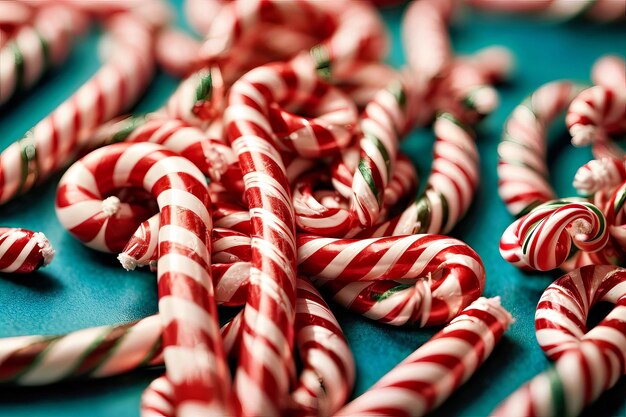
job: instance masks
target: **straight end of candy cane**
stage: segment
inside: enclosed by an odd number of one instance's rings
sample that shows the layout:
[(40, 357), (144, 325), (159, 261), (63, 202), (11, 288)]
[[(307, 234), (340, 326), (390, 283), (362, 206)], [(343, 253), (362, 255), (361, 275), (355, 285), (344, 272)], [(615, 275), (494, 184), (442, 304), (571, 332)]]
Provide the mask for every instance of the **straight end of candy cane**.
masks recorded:
[(42, 255), (43, 261), (42, 266), (46, 266), (53, 260), (55, 253), (54, 249), (44, 234), (40, 232), (33, 233), (33, 238), (36, 242), (38, 247), (40, 248), (40, 254)]
[(117, 258), (121, 264), (123, 268), (127, 271), (131, 271), (135, 269), (136, 268), (138, 264), (136, 260), (136, 259), (125, 253), (120, 253)]

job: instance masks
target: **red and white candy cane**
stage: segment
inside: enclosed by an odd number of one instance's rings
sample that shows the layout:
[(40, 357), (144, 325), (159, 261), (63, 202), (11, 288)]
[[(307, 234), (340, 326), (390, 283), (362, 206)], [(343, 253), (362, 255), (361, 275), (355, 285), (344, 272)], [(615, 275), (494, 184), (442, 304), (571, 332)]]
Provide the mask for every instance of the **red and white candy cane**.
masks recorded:
[(289, 386), (293, 340), (293, 323), (295, 316), (296, 278), (296, 265), (295, 224), (289, 183), (283, 161), (272, 140), (273, 135), (269, 120), (270, 105), (285, 100), (291, 92), (288, 82), (292, 74), (290, 65), (275, 64), (256, 68), (245, 75), (232, 86), (224, 116), (225, 128), (232, 146), (239, 158), (239, 163), (244, 177), (245, 193), (250, 213), (252, 260), (250, 282), (242, 332), (240, 360), (235, 377), (235, 390), (241, 412), (245, 414), (278, 415), (284, 408)]
[(9, 146), (0, 156), (0, 203), (5, 203), (17, 195), (25, 192), (32, 188), (34, 184), (45, 179), (53, 172), (67, 164), (82, 149), (89, 143), (91, 134), (97, 126), (115, 116), (135, 101), (143, 91), (151, 77), (153, 69), (152, 54), (152, 34), (150, 28), (129, 14), (115, 15), (107, 22), (108, 32), (117, 46), (103, 67), (69, 99), (39, 123), (20, 140)]
[(374, 386), (340, 410), (336, 415), (341, 416), (371, 415), (397, 417), (401, 416), (412, 417), (422, 416), (439, 406), (461, 385), (467, 381), (477, 369), (489, 356), (513, 320), (510, 314), (501, 306), (498, 298), (487, 299), (479, 298), (466, 308), (442, 330), (379, 380)]
[(0, 272), (5, 273), (29, 273), (49, 264), (52, 260), (55, 252), (48, 240), (43, 233), (28, 230), (19, 228), (10, 228), (0, 227)]
[(298, 239), (298, 265), (301, 272), (314, 278), (318, 286), (331, 295), (336, 302), (371, 319), (394, 325), (403, 325), (407, 323), (417, 323), (422, 326), (446, 323), (464, 308), (481, 295), (484, 288), (485, 274), (483, 265), (477, 254), (463, 242), (449, 237), (437, 235), (409, 235), (355, 240), (326, 238), (302, 234)]
[(75, 164), (84, 166), (83, 170), (68, 171), (68, 175), (87, 170), (93, 173), (98, 187), (104, 193), (116, 189), (128, 187), (142, 188), (152, 193), (159, 205), (160, 213), (158, 274), (159, 292), (159, 314), (164, 327), (163, 337), (164, 353), (168, 379), (173, 383), (177, 408), (179, 415), (194, 415), (200, 412), (222, 414), (230, 412), (229, 377), (220, 336), (210, 271), (210, 234), (212, 227), (209, 196), (205, 176), (189, 161), (158, 145), (149, 143), (131, 144), (120, 143), (108, 146), (94, 151)]
[(0, 339), (0, 384), (23, 385), (43, 385), (74, 378), (98, 378), (116, 375), (144, 366), (149, 366), (163, 363), (161, 344), (162, 325), (158, 316), (151, 316), (139, 321), (120, 325), (89, 328), (57, 336), (24, 336)]
[(506, 229), (500, 241), (500, 253), (505, 260), (523, 269), (531, 269), (543, 271), (551, 270), (561, 266), (571, 254), (571, 248), (572, 242), (581, 252), (592, 253), (602, 250), (607, 244), (609, 237), (607, 222), (602, 212), (599, 208), (583, 199), (571, 198), (551, 201), (535, 207), (526, 215), (517, 220)]
[(479, 157), (472, 130), (449, 113), (443, 113), (436, 118), (433, 128), (436, 138), (433, 152), (434, 158), (430, 174), (424, 194), (420, 196), (400, 215), (380, 225), (362, 232), (357, 236), (364, 237), (406, 235), (417, 233), (448, 233), (465, 213), (470, 205), (479, 180)]
[(616, 145), (611, 143), (611, 138), (626, 131), (626, 74), (626, 64), (622, 58), (607, 55), (596, 62), (592, 70), (592, 79), (596, 85), (580, 93), (572, 102), (568, 110), (566, 121), (574, 145), (579, 146), (593, 144), (593, 153), (596, 158), (607, 156), (621, 159), (625, 153)]
[[(51, 67), (60, 65), (68, 55), (73, 36), (85, 26), (85, 16), (70, 8), (59, 6), (47, 6), (35, 11), (31, 23), (27, 23), (17, 28), (11, 39), (0, 50), (0, 105), (6, 102), (18, 92), (32, 88), (45, 72)], [(16, 11), (6, 11), (12, 14)], [(0, 9), (0, 14), (5, 13)]]
[(543, 85), (516, 107), (506, 122), (502, 139), (498, 147), (499, 162), (498, 167), (498, 187), (499, 193), (510, 213), (517, 216), (529, 210), (533, 207), (556, 198), (555, 194), (548, 180), (549, 173), (546, 161), (547, 146), (546, 142), (547, 128), (561, 112), (565, 110), (584, 87), (568, 81), (557, 81)]
[(626, 159), (619, 160), (605, 157), (606, 158), (596, 159), (590, 161), (577, 170), (573, 183), (573, 186), (580, 195), (587, 197), (599, 192), (611, 190), (618, 186), (624, 181), (626, 181)]
[(409, 66), (417, 79), (421, 90), (426, 94), (428, 90), (434, 87), (433, 81), (441, 78), (445, 75), (452, 60), (453, 55), (447, 30), (448, 22), (451, 16), (454, 6), (453, 0), (428, 0), (415, 2), (410, 5), (404, 15), (402, 25), (402, 33)]
[[(513, 393), (492, 413), (496, 416), (529, 415), (552, 416), (576, 416), (589, 404), (595, 401), (606, 390), (610, 389), (626, 372), (626, 269), (609, 266), (586, 266), (561, 277), (546, 289), (538, 304), (535, 319), (537, 339), (542, 349), (549, 358), (556, 361), (553, 367), (537, 376)], [(587, 331), (586, 321), (591, 307), (600, 301), (614, 304), (613, 310), (594, 328)]]

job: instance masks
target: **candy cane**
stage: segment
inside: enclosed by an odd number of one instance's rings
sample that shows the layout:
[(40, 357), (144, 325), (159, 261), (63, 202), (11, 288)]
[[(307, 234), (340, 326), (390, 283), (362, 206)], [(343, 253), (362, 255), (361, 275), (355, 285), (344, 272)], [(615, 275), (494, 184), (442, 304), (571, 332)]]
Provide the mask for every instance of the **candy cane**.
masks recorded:
[(92, 152), (77, 163), (82, 169), (67, 172), (66, 176), (77, 175), (91, 175), (91, 180), (104, 192), (123, 187), (139, 187), (151, 192), (159, 204), (160, 212), (158, 276), (159, 288), (159, 314), (165, 330), (163, 335), (164, 353), (168, 377), (174, 385), (177, 409), (181, 415), (192, 414), (199, 411), (208, 412), (226, 413), (229, 408), (228, 397), (228, 372), (223, 353), (210, 274), (210, 242), (208, 238), (212, 227), (209, 209), (209, 196), (204, 175), (189, 161), (156, 144), (142, 143), (138, 144), (115, 144)]
[(572, 241), (579, 250), (589, 253), (597, 252), (606, 246), (609, 236), (605, 217), (600, 209), (594, 205), (584, 200), (575, 198), (551, 201), (538, 206), (509, 226), (504, 233), (500, 242), (500, 252), (504, 259), (519, 267), (545, 271), (554, 269), (562, 265), (570, 255)]
[(477, 254), (465, 244), (455, 239), (437, 235), (417, 235), (355, 240), (325, 238), (303, 235), (298, 238), (298, 262), (300, 271), (317, 278), (316, 285), (330, 294), (336, 302), (371, 319), (394, 325), (403, 325), (407, 323), (417, 323), (422, 326), (446, 323), (468, 305), (480, 296), (484, 288), (485, 272), (481, 261)]
[(43, 385), (67, 379), (84, 377), (97, 378), (105, 377), (127, 372), (140, 366), (148, 366), (162, 363), (160, 338), (162, 326), (158, 316), (152, 316), (136, 322), (113, 326), (104, 326), (85, 329), (58, 336), (25, 336), (0, 339), (0, 383), (20, 385)]
[(402, 27), (402, 35), (409, 65), (418, 80), (420, 88), (424, 91), (433, 88), (432, 82), (444, 76), (452, 60), (452, 52), (447, 27), (454, 5), (452, 0), (429, 0), (411, 3), (403, 18)]
[[(593, 402), (606, 390), (611, 389), (626, 371), (626, 270), (609, 266), (586, 266), (561, 277), (546, 289), (538, 304), (535, 320), (538, 342), (548, 357), (556, 361), (553, 367), (534, 378), (511, 395), (492, 413), (497, 416), (524, 415), (559, 416), (574, 416), (579, 414), (585, 406)], [(585, 324), (590, 309), (595, 303), (605, 301), (614, 304), (614, 309), (597, 325), (588, 332)]]
[(50, 174), (66, 164), (89, 142), (90, 135), (99, 124), (113, 117), (136, 100), (145, 87), (152, 73), (152, 33), (143, 23), (129, 14), (113, 16), (108, 23), (109, 32), (116, 44), (115, 52), (110, 56), (107, 64), (89, 81), (85, 84), (69, 99), (39, 123), (20, 140), (9, 146), (0, 156), (0, 203), (5, 203), (17, 195), (28, 191), (36, 183), (47, 178)]
[(30, 273), (43, 266), (47, 265), (52, 261), (55, 252), (48, 240), (43, 233), (30, 231), (25, 229), (0, 227), (0, 272), (5, 273)]
[(434, 125), (436, 140), (434, 147), (434, 159), (431, 171), (424, 194), (418, 197), (401, 215), (374, 228), (361, 232), (358, 237), (390, 236), (420, 233), (448, 233), (468, 209), (477, 186), (479, 177), (478, 152), (471, 130), (450, 114), (445, 113), (438, 116)]
[(506, 122), (502, 139), (498, 147), (499, 162), (498, 167), (498, 191), (508, 210), (512, 214), (518, 216), (534, 206), (556, 198), (555, 194), (548, 181), (548, 168), (546, 164), (546, 131), (549, 125), (572, 101), (583, 87), (568, 81), (557, 81), (543, 85), (516, 107)]
[(284, 408), (284, 400), (288, 390), (295, 309), (296, 266), (295, 227), (289, 184), (282, 158), (273, 144), (272, 133), (268, 118), (270, 104), (284, 99), (289, 92), (288, 85), (281, 71), (290, 70), (289, 66), (279, 64), (255, 68), (234, 84), (230, 91), (229, 100), (224, 116), (226, 131), (239, 160), (243, 174), (250, 214), (251, 229), (252, 267), (250, 271), (250, 286), (245, 310), (239, 367), (235, 379), (235, 390), (241, 412), (245, 414), (276, 415)]
[(18, 91), (31, 89), (45, 72), (51, 67), (60, 65), (67, 57), (73, 35), (83, 27), (85, 16), (70, 8), (54, 6), (48, 6), (38, 10), (31, 25), (25, 25), (17, 29), (11, 40), (3, 46), (0, 52), (0, 105), (6, 102), (15, 95)]
[(461, 385), (467, 381), (481, 364), (487, 359), (513, 320), (509, 313), (501, 306), (498, 298), (488, 299), (480, 298), (466, 308), (442, 330), (378, 381), (374, 386), (340, 410), (336, 415), (341, 416), (371, 415), (382, 416), (422, 416), (440, 405)]

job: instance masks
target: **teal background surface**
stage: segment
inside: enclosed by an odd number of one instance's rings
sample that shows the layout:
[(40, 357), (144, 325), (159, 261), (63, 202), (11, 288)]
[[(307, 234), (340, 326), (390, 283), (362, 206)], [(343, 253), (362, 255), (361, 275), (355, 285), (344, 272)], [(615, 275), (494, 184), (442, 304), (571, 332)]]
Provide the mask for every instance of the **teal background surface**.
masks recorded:
[[(517, 387), (550, 365), (535, 341), (533, 318), (536, 304), (544, 288), (560, 274), (523, 274), (503, 261), (497, 251), (500, 234), (512, 220), (497, 195), (496, 150), (504, 120), (516, 104), (543, 83), (562, 78), (588, 80), (591, 66), (595, 59), (606, 53), (626, 54), (626, 27), (596, 25), (588, 22), (551, 23), (525, 18), (467, 11), (452, 28), (453, 47), (460, 53), (469, 53), (485, 46), (499, 44), (509, 47), (517, 59), (516, 70), (510, 82), (500, 88), (502, 106), (479, 127), (477, 138), (481, 157), (481, 183), (470, 211), (452, 235), (468, 242), (482, 257), (487, 271), (486, 297), (499, 295), (516, 320), (492, 355), (467, 384), (460, 388), (434, 415), (484, 416)], [(45, 232), (57, 250), (57, 256), (50, 266), (30, 276), (0, 276), (0, 337), (67, 332), (76, 329), (137, 319), (157, 312), (157, 294), (154, 276), (148, 272), (127, 273), (121, 269), (114, 256), (99, 254), (83, 246), (62, 229), (53, 212), (57, 176), (27, 195), (0, 208), (0, 225), (17, 226)], [(143, 390), (161, 370), (142, 370), (130, 374), (96, 381), (82, 381), (37, 388), (0, 388), (0, 416), (21, 417), (47, 416), (104, 417), (138, 416), (139, 399)], [(4, 148), (57, 106), (98, 69), (97, 45), (100, 32), (95, 29), (77, 41), (68, 61), (45, 78), (35, 89), (0, 109), (0, 150)], [(438, 329), (396, 328), (375, 323), (332, 305), (353, 349), (357, 367), (357, 382), (353, 395), (359, 395), (405, 357), (430, 338)], [(571, 181), (577, 168), (591, 158), (589, 149), (575, 149), (569, 143), (561, 122), (550, 139), (549, 156), (553, 183), (560, 196), (573, 195)], [(433, 137), (429, 128), (413, 132), (402, 145), (422, 174), (422, 184), (430, 168)], [(586, 411), (585, 415), (626, 416), (626, 377)], [(157, 108), (174, 89), (178, 80), (159, 73), (135, 111), (140, 112)], [(403, 7), (382, 11), (394, 41), (389, 60), (395, 67), (404, 63), (399, 31)], [(180, 2), (175, 2), (178, 24), (183, 25)]]

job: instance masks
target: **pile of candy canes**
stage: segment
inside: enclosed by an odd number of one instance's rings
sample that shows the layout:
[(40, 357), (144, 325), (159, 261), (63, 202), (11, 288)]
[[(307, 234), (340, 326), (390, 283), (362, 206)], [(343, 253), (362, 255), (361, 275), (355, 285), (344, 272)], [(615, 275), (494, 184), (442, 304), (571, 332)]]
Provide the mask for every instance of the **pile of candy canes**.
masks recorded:
[[(57, 218), (72, 235), (93, 249), (117, 254), (123, 268), (150, 267), (158, 276), (159, 314), (136, 322), (86, 329), (59, 336), (31, 336), (0, 339), (0, 383), (38, 386), (68, 379), (112, 376), (144, 366), (165, 365), (165, 374), (149, 385), (142, 398), (142, 416), (273, 415), (423, 415), (439, 405), (485, 361), (513, 319), (496, 298), (482, 299), (486, 274), (479, 256), (463, 242), (446, 236), (467, 211), (480, 178), (473, 126), (495, 109), (499, 99), (493, 84), (507, 77), (512, 59), (505, 49), (493, 46), (469, 56), (454, 56), (446, 29), (460, 3), (453, 0), (421, 0), (408, 5), (402, 26), (408, 67), (400, 71), (383, 64), (389, 41), (376, 7), (364, 1), (250, 1), (188, 0), (185, 6), (190, 25), (204, 38), (200, 41), (169, 26), (170, 11), (160, 0), (110, 1), (66, 0), (0, 2), (0, 104), (34, 85), (49, 67), (63, 63), (73, 38), (95, 21), (105, 27), (104, 64), (77, 92), (0, 155), (0, 203), (6, 203), (74, 161), (59, 183), (56, 199)], [(591, 89), (564, 80), (543, 86), (512, 113), (499, 149), (500, 192), (511, 213), (522, 216), (504, 233), (500, 246), (504, 257), (522, 268), (546, 270), (560, 266), (573, 271), (553, 283), (542, 296), (536, 315), (538, 341), (556, 365), (505, 400), (495, 414), (574, 415), (616, 382), (626, 369), (626, 270), (601, 264), (619, 265), (626, 249), (625, 208), (626, 165), (620, 150), (611, 141), (626, 130), (624, 61), (610, 56), (595, 64)], [(347, 404), (355, 378), (354, 362), (343, 332), (321, 295), (368, 318), (393, 325), (446, 326), (361, 396)], [(591, 144), (596, 158), (579, 170), (574, 184), (584, 197), (556, 200), (546, 179), (545, 126), (564, 109), (575, 146)], [(21, 229), (0, 229), (0, 272), (30, 272), (50, 262), (54, 253), (44, 235)], [(506, 2), (467, 0), (476, 7), (536, 12), (561, 19), (582, 13), (604, 21), (623, 17), (620, 2), (599, 0), (584, 9), (563, 0)], [(419, 183), (414, 167), (400, 149), (400, 142), (412, 128), (431, 125), (435, 134), (434, 159), (424, 192), (414, 198)], [(148, 114), (123, 116), (145, 90), (157, 65), (184, 80), (162, 108)], [(607, 300), (617, 306), (601, 324), (585, 335), (585, 321), (591, 304)], [(240, 312), (220, 328), (217, 306), (241, 306)]]

